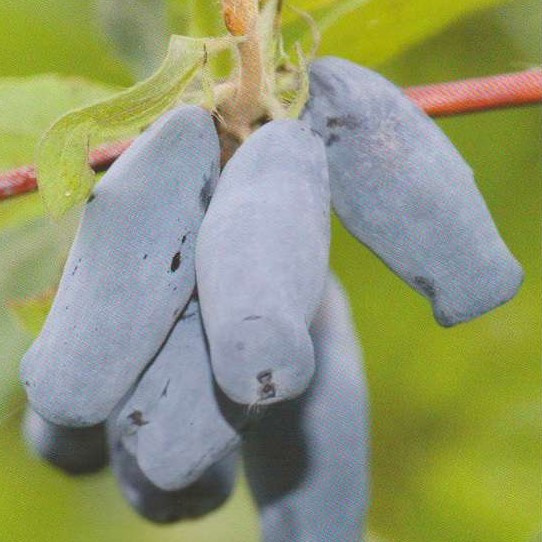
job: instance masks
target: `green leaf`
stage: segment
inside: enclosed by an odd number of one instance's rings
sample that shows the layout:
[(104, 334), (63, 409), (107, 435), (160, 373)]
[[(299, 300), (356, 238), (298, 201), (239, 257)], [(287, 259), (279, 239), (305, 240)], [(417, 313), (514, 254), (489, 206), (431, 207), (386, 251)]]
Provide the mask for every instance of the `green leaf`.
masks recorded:
[(54, 291), (50, 290), (40, 295), (21, 300), (9, 302), (8, 308), (19, 324), (28, 332), (34, 336), (37, 336), (43, 325), (50, 309), (54, 298)]
[(37, 164), (38, 170), (39, 187), (46, 207), (53, 217), (59, 217), (74, 205), (87, 199), (95, 182), (95, 174), (90, 167), (87, 160), (90, 143), (97, 138), (111, 138), (142, 129), (178, 102), (182, 93), (204, 65), (211, 54), (231, 46), (238, 41), (234, 38), (198, 39), (173, 36), (164, 62), (155, 75), (109, 99), (69, 113), (58, 120), (47, 133), (40, 145)]
[(120, 57), (129, 65), (137, 78), (144, 78), (149, 76), (157, 69), (166, 50), (170, 33), (168, 28), (167, 5), (166, 0), (97, 0), (98, 9), (102, 25)]
[[(199, 38), (211, 36), (212, 37), (221, 36), (227, 34), (227, 30), (222, 17), (222, 12), (218, 1), (209, 2), (209, 0), (187, 0), (180, 2), (176, 0), (179, 11), (182, 10), (186, 21), (186, 35)], [(211, 59), (209, 64), (212, 75), (219, 77), (224, 77), (228, 76), (233, 66), (232, 58), (229, 51), (225, 51)]]
[[(115, 88), (80, 78), (49, 75), (41, 75), (33, 77), (9, 78), (0, 79), (0, 172), (9, 169), (34, 162), (36, 146), (43, 134), (53, 121), (68, 110), (91, 103), (111, 95)], [(29, 194), (0, 202), (0, 230), (19, 224), (44, 214), (44, 207), (37, 194)]]
[[(344, 57), (368, 66), (372, 66), (382, 63), (416, 43), (436, 34), (449, 24), (475, 11), (504, 3), (505, 0), (317, 0), (297, 0), (294, 5), (307, 11), (316, 19), (323, 33), (323, 40), (320, 53)], [(297, 39), (303, 29), (301, 21), (296, 21), (289, 26), (287, 32), (290, 44)]]
[(54, 75), (38, 75), (33, 77), (14, 77), (0, 78), (0, 171), (33, 162), (36, 144), (44, 133), (59, 116), (71, 109), (91, 103), (110, 96), (116, 88), (77, 77), (66, 77)]

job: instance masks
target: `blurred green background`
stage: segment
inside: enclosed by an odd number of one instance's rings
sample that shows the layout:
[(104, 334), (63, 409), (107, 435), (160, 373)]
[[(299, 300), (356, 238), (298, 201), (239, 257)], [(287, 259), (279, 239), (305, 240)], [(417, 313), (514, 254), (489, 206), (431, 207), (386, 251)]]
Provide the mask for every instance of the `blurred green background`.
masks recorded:
[[(541, 107), (531, 107), (445, 119), (439, 123), (476, 171), (478, 183), (504, 239), (526, 269), (526, 281), (518, 297), (489, 315), (450, 330), (436, 326), (427, 303), (389, 272), (383, 264), (334, 223), (332, 263), (349, 292), (365, 352), (372, 411), (372, 501), (367, 542), (534, 542), (542, 527), (541, 268)], [(56, 224), (46, 218), (36, 194), (0, 203), (0, 542), (113, 542), (192, 541), (257, 542), (257, 517), (243, 482), (227, 506), (204, 520), (172, 527), (155, 527), (138, 518), (123, 502), (109, 473), (72, 480), (28, 455), (19, 430), (23, 397), (17, 381), (17, 363), (33, 338), (6, 307), (6, 303), (35, 295), (55, 285), (77, 221), (76, 212)], [(101, 19), (95, 1), (55, 0), (0, 0), (0, 170), (32, 162), (36, 143), (45, 128), (62, 112), (101, 97), (147, 73), (161, 54), (169, 31), (201, 35), (221, 33), (217, 2), (205, 0), (170, 0), (163, 10), (143, 11), (144, 25), (135, 10), (123, 26), (103, 25), (112, 3), (102, 2)], [(495, 0), (292, 0), (292, 4), (312, 12), (324, 31), (321, 53), (339, 55), (374, 67), (402, 86), (522, 70), (540, 64), (540, 0), (507, 2)], [(287, 13), (286, 36), (289, 44), (307, 29)]]

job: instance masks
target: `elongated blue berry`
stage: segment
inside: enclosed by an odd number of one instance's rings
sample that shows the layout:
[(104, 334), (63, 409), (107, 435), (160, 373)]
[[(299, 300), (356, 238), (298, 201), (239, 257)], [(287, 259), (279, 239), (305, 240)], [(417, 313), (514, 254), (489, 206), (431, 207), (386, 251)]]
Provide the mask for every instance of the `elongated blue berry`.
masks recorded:
[(170, 111), (151, 126), (111, 168), (97, 187), (88, 203), (76, 238), (69, 256), (54, 304), (40, 335), (23, 359), (22, 378), (33, 408), (48, 420), (61, 425), (78, 426), (94, 425), (104, 420), (158, 350), (189, 299), (195, 286), (194, 249), (197, 233), (218, 175), (219, 151), (218, 139), (210, 113), (200, 108), (187, 106)]
[(210, 467), (193, 483), (189, 487), (175, 491), (166, 491), (156, 486), (147, 478), (138, 465), (136, 458), (125, 448), (118, 432), (114, 427), (108, 424), (109, 430), (111, 465), (123, 495), (133, 508), (142, 516), (155, 523), (170, 523), (184, 519), (193, 519), (207, 514), (222, 505), (230, 495), (235, 484), (238, 453), (234, 451), (218, 462)]
[(213, 371), (219, 385), (232, 400), (242, 404), (271, 403), (297, 396), (307, 388), (314, 371), (313, 351), (308, 328), (322, 296), (327, 269), (329, 245), (329, 191), (326, 158), (322, 141), (307, 125), (299, 121), (272, 121), (257, 131), (244, 143), (228, 163), (223, 173), (198, 237), (196, 261), (198, 288), (205, 328), (209, 342)]
[(521, 268), (502, 240), (475, 183), (472, 171), (439, 127), (394, 85), (375, 72), (337, 58), (323, 58), (313, 63), (311, 69), (311, 97), (303, 117), (326, 141), (333, 206), (344, 224), (354, 236), (374, 251), (394, 272), (431, 301), (435, 317), (441, 325), (450, 326), (479, 316), (512, 298), (521, 284), (523, 275)]
[(221, 409), (226, 403), (220, 404), (215, 392), (209, 357), (202, 326), (198, 301), (192, 300), (157, 357), (138, 383), (136, 388), (121, 410), (117, 420), (123, 442), (129, 452), (135, 455), (142, 472), (155, 486), (168, 491), (183, 489), (193, 483), (212, 465), (240, 446), (240, 435), (231, 424), (235, 421), (226, 418)]
[(260, 511), (263, 541), (270, 542), (352, 542), (360, 540), (362, 526), (368, 504), (368, 441), (367, 404), (364, 380), (361, 371), (361, 354), (352, 324), (348, 303), (339, 285), (331, 277), (328, 282), (326, 295), (311, 330), (316, 356), (317, 369), (311, 386), (305, 394), (295, 400), (270, 406), (261, 419), (255, 422), (245, 433), (244, 458), (246, 473)]
[(105, 430), (103, 423), (97, 426), (81, 428), (72, 428), (56, 425), (43, 419), (39, 414), (28, 408), (25, 415), (23, 430), (25, 438), (32, 451), (50, 463), (69, 474), (75, 475), (93, 473), (104, 467), (107, 462), (107, 452)]

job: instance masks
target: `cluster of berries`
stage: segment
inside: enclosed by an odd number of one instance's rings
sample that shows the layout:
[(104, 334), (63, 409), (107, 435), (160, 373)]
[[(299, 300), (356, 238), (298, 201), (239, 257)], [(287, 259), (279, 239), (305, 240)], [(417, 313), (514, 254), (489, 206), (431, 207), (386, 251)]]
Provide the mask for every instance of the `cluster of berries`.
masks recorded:
[(436, 320), (446, 327), (472, 319), (511, 299), (522, 282), (522, 270), (500, 237), (474, 181), (471, 170), (439, 128), (394, 85), (376, 73), (335, 57), (313, 61), (310, 72), (310, 98), (300, 120), (273, 120), (258, 129), (242, 144), (220, 173), (220, 143), (211, 113), (197, 106), (183, 106), (168, 112), (142, 134), (105, 175), (89, 200), (46, 325), (22, 362), (22, 377), (30, 402), (25, 431), (34, 448), (44, 457), (70, 473), (90, 472), (110, 461), (127, 500), (143, 515), (159, 523), (199, 516), (219, 506), (233, 489), (239, 452), (243, 452), (245, 470), (260, 511), (265, 542), (305, 541), (344, 542), (358, 540), (368, 500), (367, 404), (359, 348), (346, 297), (328, 268), (331, 205), (350, 232), (431, 303)]

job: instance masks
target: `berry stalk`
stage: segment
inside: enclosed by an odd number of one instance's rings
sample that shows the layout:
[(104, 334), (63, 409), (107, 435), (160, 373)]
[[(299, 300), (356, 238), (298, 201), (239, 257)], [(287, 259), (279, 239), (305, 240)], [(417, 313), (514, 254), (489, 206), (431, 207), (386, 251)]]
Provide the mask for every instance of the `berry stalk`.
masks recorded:
[(236, 92), (232, 100), (226, 103), (221, 110), (221, 115), (226, 125), (228, 131), (241, 141), (250, 135), (252, 125), (262, 113), (262, 104), (264, 93), (264, 65), (262, 55), (262, 48), (258, 31), (258, 24), (259, 5), (258, 0), (222, 0), (224, 22), (227, 28), (233, 36), (246, 38), (238, 46), (240, 69)]

